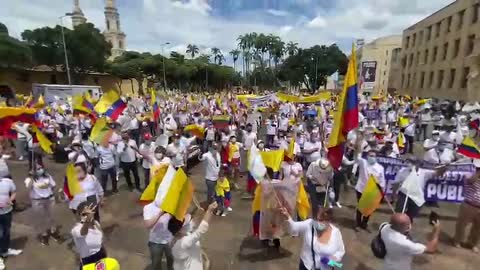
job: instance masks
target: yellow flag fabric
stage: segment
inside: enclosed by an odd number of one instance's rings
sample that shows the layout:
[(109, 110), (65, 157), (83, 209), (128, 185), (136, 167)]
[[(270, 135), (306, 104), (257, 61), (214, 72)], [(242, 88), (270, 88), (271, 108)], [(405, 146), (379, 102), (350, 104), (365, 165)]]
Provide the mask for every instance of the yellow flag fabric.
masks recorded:
[(153, 201), (154, 201), (158, 189), (165, 175), (168, 168), (168, 166), (164, 165), (157, 168), (151, 168), (151, 173), (152, 173), (149, 184), (145, 189), (140, 198), (140, 203), (145, 204), (147, 204)]
[(110, 258), (106, 258), (94, 263), (83, 266), (82, 270), (120, 270), (120, 265), (116, 259)]
[(304, 96), (300, 97), (286, 94), (282, 93), (277, 93), (276, 95), (279, 100), (283, 102), (302, 103), (313, 103), (327, 100), (331, 98), (331, 93), (329, 92), (323, 92), (316, 95), (308, 96), (304, 97)]
[(68, 197), (71, 199), (77, 194), (79, 194), (83, 192), (83, 191), (78, 180), (78, 178), (75, 171), (73, 163), (69, 163), (67, 166), (66, 171), (66, 185), (64, 186), (64, 190)]
[(371, 175), (362, 193), (362, 195), (358, 203), (358, 210), (363, 216), (367, 217), (371, 215), (380, 205), (381, 201), (383, 197), (383, 194), (376, 181), (375, 176)]
[(302, 182), (300, 182), (297, 197), (297, 212), (299, 217), (303, 220), (307, 219), (311, 209), (310, 201), (309, 201), (307, 193)]
[(53, 149), (52, 151), (51, 147), (53, 144), (35, 125), (32, 125), (32, 130), (34, 131), (37, 138), (38, 142), (40, 146), (43, 151), (49, 154), (53, 154)]
[(293, 139), (292, 139), (286, 152), (286, 156), (291, 159), (295, 158), (294, 157), (295, 144), (295, 140)]
[(103, 95), (95, 106), (94, 108), (96, 112), (101, 113), (105, 113), (112, 105), (114, 103), (120, 99), (120, 97), (118, 93), (114, 90), (110, 90)]
[(45, 103), (46, 105), (44, 98), (43, 94), (42, 96), (41, 94), (37, 101), (34, 105), (34, 108), (38, 108), (37, 109), (45, 107)]
[(399, 117), (399, 126), (402, 128), (407, 127), (409, 124), (409, 119), (405, 117)]
[(101, 117), (103, 118), (98, 119), (92, 129), (89, 139), (94, 142), (101, 144), (109, 140), (113, 132), (107, 125), (107, 121), (105, 117)]
[(254, 214), (259, 211), (261, 211), (261, 205), (262, 185), (257, 185), (256, 189), (255, 190), (254, 199), (252, 203), (252, 209), (251, 207), (252, 214)]
[(190, 132), (193, 135), (198, 138), (203, 139), (205, 134), (205, 129), (201, 126), (196, 124), (193, 124), (185, 126), (184, 131)]
[(271, 168), (274, 172), (278, 172), (280, 169), (281, 164), (284, 159), (285, 151), (283, 150), (275, 150), (273, 151), (261, 151), (260, 154), (264, 163), (266, 167)]
[(94, 104), (96, 103), (94, 102), (96, 102), (90, 94), (91, 93), (87, 92), (85, 94), (85, 98), (89, 103)]
[(188, 179), (184, 171), (180, 167), (176, 172), (164, 200), (161, 205), (161, 209), (165, 212), (172, 214), (175, 218), (179, 220), (183, 220), (193, 198), (194, 188), (192, 184)]

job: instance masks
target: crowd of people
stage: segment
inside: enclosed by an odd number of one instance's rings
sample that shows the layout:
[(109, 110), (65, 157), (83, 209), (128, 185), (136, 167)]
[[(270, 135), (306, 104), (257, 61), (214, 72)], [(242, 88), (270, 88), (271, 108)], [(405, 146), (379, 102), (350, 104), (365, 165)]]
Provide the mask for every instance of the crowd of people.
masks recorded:
[[(261, 152), (284, 150), (286, 154), (278, 169), (268, 168), (264, 181), (300, 182), (308, 192), (311, 209), (310, 217), (302, 221), (287, 207), (277, 207), (287, 232), (302, 239), (298, 269), (339, 269), (346, 250), (341, 232), (343, 228), (335, 224), (334, 208), (342, 208), (342, 196), (346, 186), (354, 189), (359, 201), (372, 177), (385, 196), (383, 200), (392, 211), (392, 218), (379, 229), (369, 226), (369, 216), (357, 209), (354, 231), (379, 231), (376, 240), (382, 247), (385, 270), (409, 270), (414, 255), (436, 251), (440, 229), (439, 218), (432, 218), (433, 232), (431, 240), (425, 244), (414, 242), (409, 233), (424, 204), (436, 204), (436, 201), (426, 201), (425, 186), (433, 179), (441, 179), (451, 164), (463, 164), (475, 169), (463, 180), (463, 194), (452, 244), (457, 247), (465, 246), (477, 253), (480, 234), (480, 161), (458, 150), (466, 138), (476, 138), (478, 130), (475, 120), (480, 119), (480, 105), (413, 99), (407, 96), (389, 95), (377, 97), (359, 97), (359, 127), (346, 135), (343, 162), (337, 169), (328, 161), (329, 136), (334, 128), (335, 98), (315, 102), (301, 103), (280, 99), (270, 92), (261, 98), (252, 95), (164, 93), (154, 100), (149, 97), (122, 98), (127, 106), (118, 118), (108, 120), (106, 139), (94, 143), (90, 136), (99, 116), (75, 111), (70, 102), (58, 100), (38, 110), (36, 117), (43, 133), (51, 142), (55, 160), (68, 162), (81, 191), (70, 197), (64, 189), (60, 194), (44, 160), (45, 154), (30, 123), (17, 122), (12, 127), (16, 132), (15, 155), (18, 160), (28, 160), (30, 172), (24, 187), (16, 187), (6, 162), (8, 146), (2, 146), (3, 155), (0, 161), (0, 255), (17, 255), (22, 251), (9, 249), (12, 212), (17, 188), (26, 188), (29, 193), (41, 245), (49, 245), (50, 240), (57, 241), (61, 238), (52, 211), (55, 196), (65, 196), (77, 222), (70, 232), (82, 267), (107, 258), (101, 226), (101, 211), (104, 198), (118, 192), (119, 176), (123, 176), (130, 191), (142, 194), (160, 167), (168, 166), (188, 172), (193, 161), (199, 161), (204, 168), (206, 207), (196, 204), (183, 220), (176, 219), (173, 213), (165, 212), (156, 199), (143, 207), (144, 226), (149, 232), (149, 247), (152, 270), (163, 269), (163, 258), (166, 257), (166, 270), (203, 270), (204, 258), (199, 241), (209, 228), (212, 215), (223, 217), (234, 214), (231, 202), (235, 199), (253, 199), (261, 183), (253, 177), (248, 164), (250, 150), (254, 148)], [(381, 158), (400, 159), (404, 166), (394, 174), (394, 179), (386, 179), (386, 169)], [(268, 249), (271, 243), (280, 251), (280, 238), (261, 239)], [(473, 224), (465, 245), (465, 230), (469, 224)], [(201, 211), (204, 215), (200, 222), (194, 221)], [(154, 116), (154, 104), (160, 108), (159, 114)], [(0, 269), (6, 269), (1, 259)]]

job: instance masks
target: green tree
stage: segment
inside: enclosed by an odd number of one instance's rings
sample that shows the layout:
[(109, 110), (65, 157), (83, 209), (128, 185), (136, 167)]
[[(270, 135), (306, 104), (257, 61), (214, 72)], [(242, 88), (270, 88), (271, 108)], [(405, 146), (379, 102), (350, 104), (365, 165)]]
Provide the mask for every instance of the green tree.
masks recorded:
[(288, 44), (287, 42), (286, 48), (285, 48), (289, 56), (293, 56), (294, 55), (298, 52), (299, 48), (298, 47), (298, 43), (296, 43), (292, 41), (291, 40)]
[(8, 30), (6, 26), (0, 23), (0, 66), (13, 67), (24, 67), (32, 65), (32, 54), (31, 50), (28, 45), (14, 38), (9, 36)]
[[(23, 40), (28, 44), (32, 51), (35, 65), (44, 65), (49, 66), (52, 70), (56, 71), (58, 66), (64, 66), (65, 64), (64, 51), (62, 39), (61, 26), (57, 26), (53, 28), (49, 27), (45, 27), (39, 28), (32, 30), (25, 30), (21, 35)], [(71, 30), (64, 27), (65, 35), (70, 34)]]
[(236, 70), (236, 61), (237, 61), (239, 57), (241, 52), (237, 49), (233, 49), (235, 50), (231, 50), (229, 53), (232, 57), (232, 58), (234, 65), (234, 70)]
[(199, 53), (199, 49), (196, 45), (192, 44), (188, 44), (187, 47), (186, 53), (191, 55), (191, 57), (193, 60), (198, 53)]

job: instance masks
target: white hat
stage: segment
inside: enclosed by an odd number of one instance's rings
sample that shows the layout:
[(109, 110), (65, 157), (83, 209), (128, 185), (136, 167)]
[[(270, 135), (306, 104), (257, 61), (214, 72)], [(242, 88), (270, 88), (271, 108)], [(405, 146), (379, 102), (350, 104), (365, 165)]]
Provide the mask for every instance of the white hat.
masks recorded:
[(330, 164), (328, 160), (327, 159), (323, 159), (323, 158), (319, 160), (319, 164), (322, 169), (326, 169)]
[(427, 141), (426, 139), (423, 145), (424, 148), (429, 149), (436, 147), (438, 144), (438, 142), (437, 141), (428, 139)]

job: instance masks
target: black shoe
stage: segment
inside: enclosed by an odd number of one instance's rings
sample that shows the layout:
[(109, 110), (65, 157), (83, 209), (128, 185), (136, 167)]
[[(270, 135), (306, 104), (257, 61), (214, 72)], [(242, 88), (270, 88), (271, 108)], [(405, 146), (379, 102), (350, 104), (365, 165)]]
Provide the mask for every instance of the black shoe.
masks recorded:
[(47, 235), (40, 235), (40, 239), (39, 240), (41, 245), (44, 246), (48, 246), (49, 244), (49, 236)]
[(50, 232), (50, 236), (53, 240), (53, 241), (57, 242), (57, 243), (62, 241), (63, 240), (58, 229), (52, 232)]

